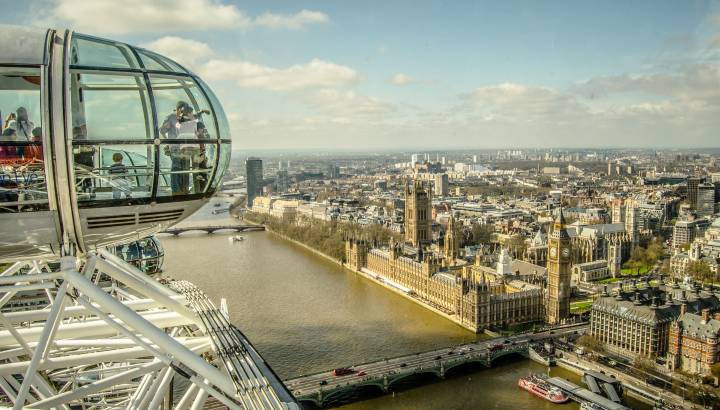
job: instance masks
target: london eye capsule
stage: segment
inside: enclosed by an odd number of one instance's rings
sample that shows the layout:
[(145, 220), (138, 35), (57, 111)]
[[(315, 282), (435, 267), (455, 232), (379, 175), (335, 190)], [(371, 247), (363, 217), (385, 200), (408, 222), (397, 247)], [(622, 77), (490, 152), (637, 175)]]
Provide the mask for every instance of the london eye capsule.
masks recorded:
[(109, 247), (110, 251), (117, 256), (136, 267), (145, 273), (150, 275), (160, 273), (161, 271), (164, 258), (164, 251), (160, 241), (154, 235), (131, 243), (114, 245)]
[(127, 243), (153, 234), (189, 216), (213, 196), (230, 159), (230, 136), (228, 122), (217, 98), (201, 79), (178, 63), (156, 53), (126, 44), (63, 30), (47, 30), (0, 25), (0, 232), (0, 260), (19, 260), (61, 254), (63, 245), (81, 253), (116, 243)]

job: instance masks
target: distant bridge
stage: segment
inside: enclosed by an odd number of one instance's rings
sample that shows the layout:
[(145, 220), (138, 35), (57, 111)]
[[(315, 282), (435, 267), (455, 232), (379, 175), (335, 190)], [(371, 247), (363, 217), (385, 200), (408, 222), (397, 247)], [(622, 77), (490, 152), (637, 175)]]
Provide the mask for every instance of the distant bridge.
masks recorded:
[(176, 236), (188, 231), (203, 231), (210, 234), (219, 231), (233, 231), (237, 232), (256, 231), (264, 231), (265, 227), (262, 225), (206, 225), (202, 226), (185, 226), (168, 228), (160, 233), (172, 234)]
[(442, 348), (425, 352), (401, 356), (352, 366), (353, 374), (334, 376), (330, 370), (283, 381), (298, 401), (310, 403), (318, 407), (328, 407), (356, 400), (367, 394), (387, 393), (402, 383), (415, 383), (428, 377), (441, 379), (463, 367), (475, 364), (491, 367), (494, 361), (505, 356), (518, 356), (536, 358), (531, 356), (531, 344), (540, 343), (544, 340), (571, 334), (585, 332), (586, 324), (558, 328), (535, 334), (525, 334), (480, 341), (459, 346)]

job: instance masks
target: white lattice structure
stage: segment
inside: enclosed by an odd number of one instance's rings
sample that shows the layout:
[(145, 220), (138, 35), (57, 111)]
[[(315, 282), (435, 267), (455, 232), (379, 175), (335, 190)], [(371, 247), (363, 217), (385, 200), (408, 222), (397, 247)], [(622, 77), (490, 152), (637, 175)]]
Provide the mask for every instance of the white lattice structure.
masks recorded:
[[(40, 260), (14, 263), (0, 275), (0, 303), (4, 308), (0, 316), (0, 388), (16, 408), (67, 408), (72, 405), (81, 405), (87, 408), (121, 408), (158, 409), (166, 399), (172, 378), (179, 376), (190, 382), (174, 408), (201, 408), (209, 395), (230, 408), (293, 408), (294, 400), (277, 386), (272, 386), (260, 370), (250, 371), (237, 378), (231, 377), (232, 368), (214, 366), (218, 341), (208, 336), (208, 329), (217, 330), (203, 321), (183, 295), (176, 293), (108, 252), (102, 251), (83, 258), (65, 256), (57, 264)], [(247, 358), (238, 365), (258, 369), (253, 360)], [(23, 304), (33, 304), (20, 310)]]

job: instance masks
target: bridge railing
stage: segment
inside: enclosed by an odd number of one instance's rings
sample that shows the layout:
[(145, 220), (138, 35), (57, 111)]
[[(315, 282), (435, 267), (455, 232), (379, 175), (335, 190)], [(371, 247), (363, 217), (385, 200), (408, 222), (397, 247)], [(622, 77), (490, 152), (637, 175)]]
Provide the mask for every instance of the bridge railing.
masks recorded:
[[(360, 379), (351, 379), (358, 381), (350, 385), (373, 379), (377, 379), (382, 378), (387, 375), (413, 373), (420, 369), (439, 368), (440, 364), (445, 365), (449, 365), (476, 360), (485, 360), (489, 357), (491, 361), (497, 358), (508, 354), (527, 351), (530, 345), (528, 342), (519, 344), (510, 345), (506, 348), (492, 352), (487, 348), (478, 349), (467, 352), (457, 352), (452, 356), (448, 356), (426, 362), (438, 363), (435, 365), (425, 367), (421, 365), (403, 367), (399, 366), (381, 374), (372, 374)], [(445, 348), (441, 349), (432, 349), (410, 355), (397, 356), (381, 360), (376, 360), (350, 366), (352, 368), (357, 368), (362, 366), (400, 359), (410, 359), (418, 355), (448, 349)], [(329, 370), (304, 375), (291, 379), (284, 380), (286, 382), (292, 382), (329, 373)], [(461, 348), (466, 346), (475, 347), (472, 345), (461, 345), (456, 348)]]

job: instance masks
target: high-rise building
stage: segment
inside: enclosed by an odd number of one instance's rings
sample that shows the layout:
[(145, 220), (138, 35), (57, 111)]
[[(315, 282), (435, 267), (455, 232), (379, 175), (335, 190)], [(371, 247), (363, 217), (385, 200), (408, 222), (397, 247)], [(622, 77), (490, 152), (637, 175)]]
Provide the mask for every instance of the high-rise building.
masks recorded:
[(473, 163), (477, 163), (478, 157), (477, 155), (473, 155)]
[(697, 200), (696, 198), (697, 209), (696, 209), (698, 216), (705, 217), (709, 217), (713, 215), (715, 206), (715, 185), (708, 183), (700, 183), (697, 188)]
[(434, 195), (443, 197), (448, 195), (449, 191), (449, 179), (447, 174), (437, 174), (434, 178)]
[(263, 164), (261, 159), (256, 157), (248, 157), (245, 162), (246, 166), (247, 201), (247, 207), (251, 209), (254, 199), (258, 196), (262, 196), (263, 192)]
[(696, 220), (677, 220), (673, 228), (673, 247), (679, 247), (683, 245), (692, 243), (696, 237), (697, 231), (696, 224)]
[(419, 162), (419, 154), (412, 154), (411, 157), (410, 166), (413, 167), (414, 167), (415, 164)]
[(327, 173), (327, 177), (330, 179), (336, 179), (340, 177), (340, 169), (337, 165), (333, 164), (328, 165)]
[(690, 206), (692, 210), (697, 210), (698, 187), (702, 181), (702, 179), (698, 177), (687, 177), (687, 195)]
[(547, 266), (548, 278), (548, 292), (546, 308), (546, 321), (550, 324), (557, 324), (569, 316), (571, 285), (571, 252), (570, 237), (566, 228), (566, 223), (562, 210), (561, 208), (559, 214), (555, 221), (553, 231), (550, 236), (548, 246), (549, 250)]
[(278, 170), (276, 178), (276, 190), (281, 193), (287, 192), (289, 188), (289, 178), (287, 170)]
[(405, 241), (416, 247), (420, 246), (424, 242), (431, 240), (430, 233), (431, 233), (430, 222), (432, 195), (430, 191), (426, 189), (422, 181), (413, 181), (412, 186), (406, 184), (405, 191)]

